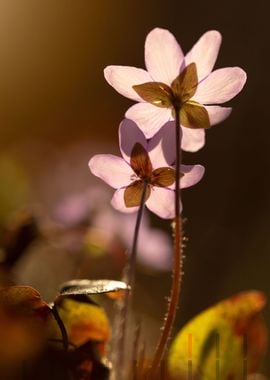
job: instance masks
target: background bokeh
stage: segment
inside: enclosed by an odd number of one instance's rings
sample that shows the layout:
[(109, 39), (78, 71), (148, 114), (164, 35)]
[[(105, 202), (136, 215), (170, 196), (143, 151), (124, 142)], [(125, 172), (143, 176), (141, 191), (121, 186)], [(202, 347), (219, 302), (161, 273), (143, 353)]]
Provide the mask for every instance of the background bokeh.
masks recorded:
[[(156, 26), (167, 28), (176, 35), (184, 51), (188, 51), (201, 34), (210, 29), (217, 29), (223, 34), (223, 42), (216, 67), (241, 66), (248, 73), (248, 82), (243, 92), (231, 102), (233, 112), (229, 119), (208, 131), (206, 147), (196, 154), (184, 154), (184, 163), (200, 163), (206, 166), (206, 175), (199, 185), (184, 192), (185, 230), (189, 240), (187, 244), (182, 297), (177, 325), (181, 325), (199, 311), (224, 297), (242, 290), (253, 289), (263, 290), (270, 298), (269, 268), (270, 264), (270, 197), (269, 190), (270, 140), (269, 123), (270, 53), (268, 1), (247, 2), (230, 0), (222, 2), (213, 0), (199, 1), (116, 0), (112, 1), (62, 0), (37, 1), (33, 0), (0, 0), (0, 215), (1, 223), (5, 224), (14, 210), (35, 205), (45, 213), (50, 214), (57, 203), (66, 196), (83, 191), (98, 182), (88, 171), (87, 161), (95, 153), (117, 152), (117, 129), (126, 109), (132, 102), (118, 95), (103, 79), (103, 67), (116, 64), (144, 67), (143, 47), (146, 34)], [(170, 279), (169, 272), (150, 274), (144, 271), (138, 275), (140, 293), (137, 299), (137, 308), (159, 321), (165, 309), (164, 297), (168, 294)], [(155, 218), (153, 225), (166, 228), (166, 223)], [(270, 325), (269, 307), (264, 314)], [(109, 276), (110, 265), (101, 274)], [(61, 267), (59, 256), (56, 260)]]

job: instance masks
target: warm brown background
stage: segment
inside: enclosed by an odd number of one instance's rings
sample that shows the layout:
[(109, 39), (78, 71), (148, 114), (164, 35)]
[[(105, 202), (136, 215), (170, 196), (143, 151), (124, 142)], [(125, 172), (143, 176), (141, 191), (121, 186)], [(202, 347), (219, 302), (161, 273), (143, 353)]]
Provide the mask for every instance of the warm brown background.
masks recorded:
[[(117, 144), (117, 127), (127, 107), (131, 102), (117, 94), (103, 79), (103, 68), (111, 63), (144, 67), (143, 47), (146, 34), (154, 27), (158, 26), (167, 28), (174, 33), (186, 52), (202, 33), (210, 29), (218, 29), (222, 34), (224, 39), (216, 67), (231, 66), (242, 66), (248, 73), (248, 82), (243, 92), (231, 102), (234, 109), (230, 118), (208, 132), (206, 148), (195, 154), (185, 154), (185, 163), (203, 163), (206, 167), (206, 174), (201, 184), (184, 192), (185, 215), (187, 219), (186, 230), (190, 240), (186, 253), (185, 274), (182, 303), (182, 322), (219, 299), (241, 290), (253, 288), (263, 290), (270, 296), (269, 268), (270, 264), (269, 201), (270, 128), (269, 117), (270, 60), (269, 13), (266, 1), (168, 1), (149, 0), (145, 1), (109, 0), (0, 0), (0, 146), (3, 154), (21, 151), (23, 146), (32, 146), (23, 165), (33, 176), (48, 162), (53, 173), (52, 157), (48, 157), (38, 146), (45, 144), (60, 152), (83, 140), (89, 144), (95, 141)], [(169, 277), (164, 275), (162, 286), (158, 291), (161, 300), (168, 290)], [(89, 174), (86, 160), (80, 164), (87, 183)], [(157, 283), (145, 276), (148, 288)], [(70, 181), (76, 175), (70, 168)], [(101, 151), (97, 144), (96, 152)]]

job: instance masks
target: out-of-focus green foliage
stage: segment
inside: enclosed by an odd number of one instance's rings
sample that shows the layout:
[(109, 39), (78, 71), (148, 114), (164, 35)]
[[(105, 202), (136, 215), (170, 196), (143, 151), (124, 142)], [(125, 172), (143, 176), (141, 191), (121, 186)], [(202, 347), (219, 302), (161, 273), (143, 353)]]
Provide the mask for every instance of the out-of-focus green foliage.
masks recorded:
[(5, 224), (9, 217), (11, 213), (19, 209), (25, 205), (28, 199), (30, 189), (28, 181), (27, 176), (24, 170), (16, 160), (6, 155), (1, 154), (0, 157), (0, 185), (0, 225)]

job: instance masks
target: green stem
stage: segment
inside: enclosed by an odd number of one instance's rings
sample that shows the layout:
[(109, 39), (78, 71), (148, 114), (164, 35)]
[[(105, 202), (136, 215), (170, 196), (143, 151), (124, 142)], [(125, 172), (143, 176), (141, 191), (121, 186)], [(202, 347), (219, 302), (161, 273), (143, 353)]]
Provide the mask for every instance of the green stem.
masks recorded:
[(182, 220), (180, 214), (180, 196), (181, 194), (179, 185), (180, 181), (181, 157), (181, 143), (180, 114), (180, 109), (178, 105), (174, 106), (175, 116), (176, 138), (176, 160), (175, 165), (176, 169), (175, 173), (175, 215), (174, 238), (174, 260), (172, 272), (172, 282), (170, 296), (168, 304), (168, 309), (165, 318), (161, 333), (149, 374), (150, 374), (150, 379), (154, 379), (159, 368), (163, 357), (164, 356), (175, 318), (178, 305), (181, 286), (182, 255)]
[[(126, 281), (129, 289), (130, 289), (134, 292), (135, 275), (136, 267), (136, 262), (138, 241), (139, 233), (145, 202), (148, 181), (144, 181), (143, 184), (144, 184), (140, 202), (139, 209), (137, 215), (132, 244), (131, 252), (126, 272)], [(118, 379), (120, 380), (125, 379), (125, 366), (126, 346), (125, 348), (126, 334), (127, 322), (129, 310), (131, 299), (131, 295), (128, 290), (125, 294), (123, 302), (122, 307), (120, 306), (121, 323), (120, 330), (121, 334), (119, 337), (118, 350), (117, 367), (115, 367), (119, 369)]]

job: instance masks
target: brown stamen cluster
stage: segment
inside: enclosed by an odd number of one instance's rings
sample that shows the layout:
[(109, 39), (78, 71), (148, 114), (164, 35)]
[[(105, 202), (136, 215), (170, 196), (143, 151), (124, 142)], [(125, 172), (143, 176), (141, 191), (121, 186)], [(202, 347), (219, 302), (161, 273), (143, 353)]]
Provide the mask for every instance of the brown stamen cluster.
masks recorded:
[(152, 186), (161, 187), (166, 187), (172, 185), (175, 181), (175, 170), (170, 167), (161, 167), (153, 170), (152, 164), (148, 154), (144, 147), (140, 143), (136, 143), (133, 148), (131, 153), (131, 157), (130, 164), (133, 170), (136, 175), (136, 180), (129, 185), (125, 190), (124, 195), (124, 199), (126, 207), (136, 207), (140, 205), (141, 200), (144, 188), (146, 185), (145, 201), (149, 198), (151, 191)]
[(133, 88), (143, 100), (161, 108), (171, 108), (175, 119), (175, 112), (179, 112), (181, 123), (184, 127), (191, 128), (203, 128), (205, 129), (210, 127), (210, 122), (208, 113), (203, 105), (191, 99), (194, 95), (197, 89), (198, 83), (196, 64), (192, 63), (185, 67), (185, 68), (171, 84), (171, 87), (161, 82), (149, 82), (142, 84), (133, 86)]

